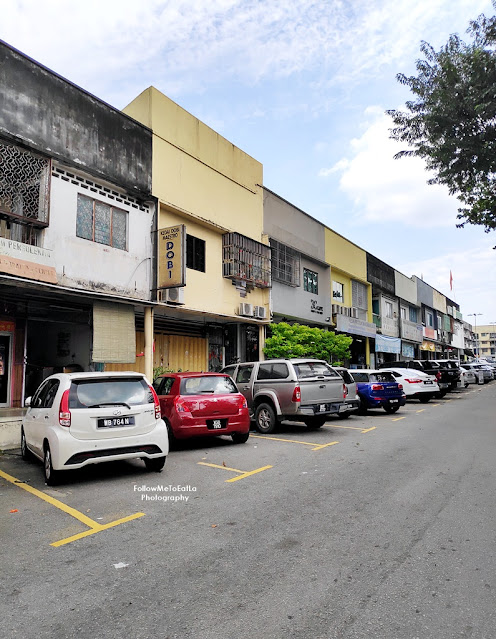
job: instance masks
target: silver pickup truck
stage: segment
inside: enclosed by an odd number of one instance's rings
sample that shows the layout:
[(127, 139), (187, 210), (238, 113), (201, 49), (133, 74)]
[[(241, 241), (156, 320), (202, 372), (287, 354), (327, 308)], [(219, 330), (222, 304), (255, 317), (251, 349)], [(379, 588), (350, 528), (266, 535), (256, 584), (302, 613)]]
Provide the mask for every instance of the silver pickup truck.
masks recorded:
[(257, 362), (239, 363), (225, 367), (222, 372), (230, 375), (237, 385), (241, 393), (246, 397), (252, 418), (258, 431), (271, 434), (276, 428), (279, 421), (286, 420), (304, 422), (309, 428), (320, 428), (331, 414), (346, 415), (358, 409), (358, 403), (355, 397), (347, 399), (347, 388), (338, 372), (322, 360), (304, 359), (274, 359)]

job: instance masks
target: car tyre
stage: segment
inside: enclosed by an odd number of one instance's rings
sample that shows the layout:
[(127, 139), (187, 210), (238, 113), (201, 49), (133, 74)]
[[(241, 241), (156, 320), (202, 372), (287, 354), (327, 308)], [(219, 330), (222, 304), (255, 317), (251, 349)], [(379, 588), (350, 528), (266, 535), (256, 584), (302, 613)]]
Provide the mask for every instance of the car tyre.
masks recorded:
[(339, 413), (337, 414), (339, 419), (348, 419), (350, 416), (350, 411), (346, 411), (346, 412)]
[(51, 453), (49, 444), (47, 442), (44, 448), (44, 457), (43, 461), (45, 482), (49, 486), (53, 486), (57, 484), (59, 479), (59, 472), (53, 469)]
[(326, 423), (327, 419), (326, 417), (314, 417), (312, 418), (308, 418), (305, 422), (308, 428), (312, 430), (316, 430), (316, 429), (320, 428)]
[(367, 407), (363, 400), (364, 399), (360, 399), (359, 409), (358, 410), (358, 414), (362, 415), (366, 415), (367, 413)]
[(243, 444), (247, 442), (249, 438), (249, 432), (247, 433), (232, 433), (231, 437), (234, 444)]
[(399, 405), (393, 406), (388, 405), (384, 405), (383, 407), (386, 413), (391, 414), (395, 413), (399, 410), (400, 406)]
[(21, 458), (25, 461), (31, 461), (35, 458), (34, 457), (30, 450), (28, 449), (25, 435), (24, 430), (21, 426)]
[(431, 397), (430, 393), (429, 395), (421, 396), (418, 397), (420, 403), (427, 403), (430, 401)]
[(147, 470), (151, 472), (161, 472), (165, 465), (166, 461), (166, 456), (155, 458), (144, 458), (144, 462)]
[(258, 431), (264, 434), (268, 434), (274, 432), (277, 426), (276, 414), (273, 408), (270, 404), (266, 403), (262, 403), (256, 408), (255, 417), (255, 425)]

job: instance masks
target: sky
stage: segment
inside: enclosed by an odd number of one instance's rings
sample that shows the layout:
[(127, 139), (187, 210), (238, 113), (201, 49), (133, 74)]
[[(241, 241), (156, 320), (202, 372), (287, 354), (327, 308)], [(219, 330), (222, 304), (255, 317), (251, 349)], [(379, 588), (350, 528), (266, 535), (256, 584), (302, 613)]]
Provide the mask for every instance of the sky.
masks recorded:
[(63, 0), (1, 0), (0, 38), (54, 71), (120, 110), (151, 84), (264, 165), (264, 186), (408, 276), (416, 275), (458, 303), (466, 321), (480, 325), (496, 321), (496, 234), (474, 225), (456, 229), (458, 202), (443, 186), (428, 186), (423, 161), (417, 158), (393, 159), (395, 153), (406, 148), (388, 138), (392, 122), (385, 110), (401, 108), (413, 95), (395, 79), (398, 73), (413, 75), (423, 39), (438, 50), (453, 32), (468, 40), (466, 28), (481, 13), (492, 16), (495, 11), (489, 0), (145, 0)]

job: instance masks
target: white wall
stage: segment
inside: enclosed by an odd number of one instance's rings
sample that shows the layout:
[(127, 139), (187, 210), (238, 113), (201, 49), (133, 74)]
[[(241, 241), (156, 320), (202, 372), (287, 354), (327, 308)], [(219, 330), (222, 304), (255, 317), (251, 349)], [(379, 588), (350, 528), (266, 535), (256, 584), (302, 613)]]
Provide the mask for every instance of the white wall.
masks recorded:
[[(153, 210), (145, 205), (145, 210), (132, 207), (129, 198), (124, 196), (117, 201), (90, 177), (79, 174), (91, 182), (91, 186), (84, 182), (88, 188), (84, 188), (72, 169), (51, 179), (50, 210), (50, 219), (49, 228), (45, 229), (42, 246), (52, 250), (59, 285), (123, 295), (139, 299), (149, 300), (151, 287), (152, 227)], [(78, 192), (129, 212), (128, 219), (128, 250), (126, 251), (76, 237), (76, 217)], [(74, 178), (64, 179), (68, 177), (67, 173), (73, 174)], [(95, 184), (98, 192), (90, 190)], [(117, 190), (112, 186), (111, 191)]]

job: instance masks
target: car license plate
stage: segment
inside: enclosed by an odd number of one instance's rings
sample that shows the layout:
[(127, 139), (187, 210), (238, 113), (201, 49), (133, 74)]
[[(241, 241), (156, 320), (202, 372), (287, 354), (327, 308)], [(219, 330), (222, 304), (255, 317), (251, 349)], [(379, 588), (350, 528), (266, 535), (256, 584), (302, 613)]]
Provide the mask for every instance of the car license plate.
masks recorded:
[(133, 425), (135, 425), (135, 416), (128, 416), (126, 417), (122, 417), (102, 418), (98, 419), (98, 428), (104, 428), (123, 427)]
[(351, 406), (347, 404), (342, 404), (339, 408), (339, 413), (347, 411), (350, 407)]
[(425, 383), (424, 384), (428, 385), (432, 385), (433, 382), (431, 380), (427, 380), (423, 382)]
[(389, 402), (392, 403), (397, 403), (400, 401), (397, 399), (390, 399)]
[(214, 420), (213, 421), (213, 425), (212, 423), (213, 429), (221, 429), (222, 427), (222, 421), (218, 419)]
[(321, 404), (319, 407), (319, 412), (325, 412), (326, 410), (326, 406), (325, 404)]

